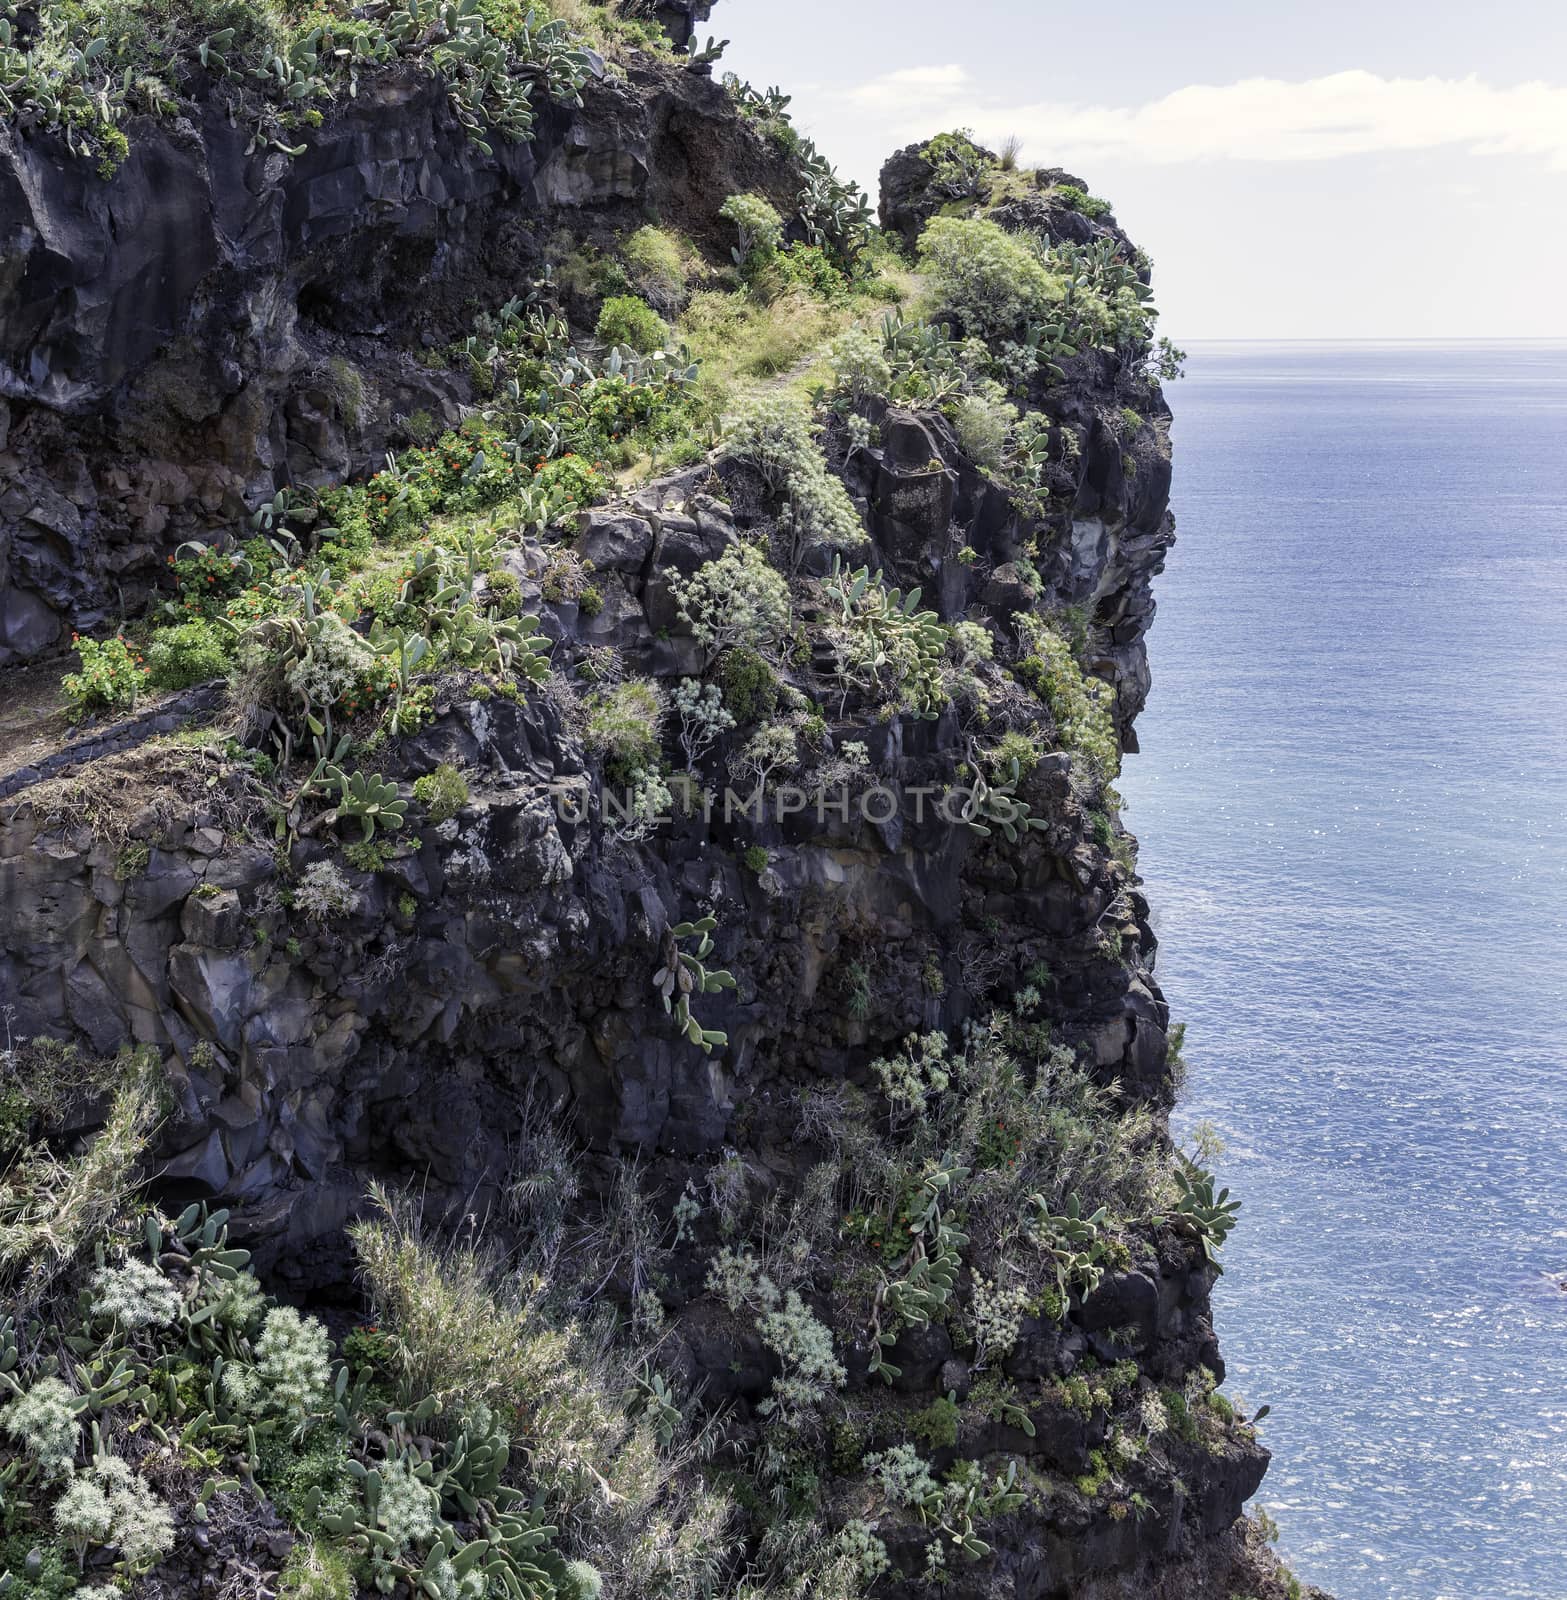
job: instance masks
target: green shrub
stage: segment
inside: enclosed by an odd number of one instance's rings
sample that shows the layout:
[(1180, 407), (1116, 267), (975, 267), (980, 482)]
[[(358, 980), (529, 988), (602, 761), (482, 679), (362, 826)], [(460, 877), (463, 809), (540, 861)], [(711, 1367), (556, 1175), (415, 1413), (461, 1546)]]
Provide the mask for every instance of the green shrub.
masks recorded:
[(416, 445), (426, 445), (436, 438), (440, 430), (439, 426), (430, 411), (420, 407), (402, 420), (403, 431), (410, 442)]
[(430, 823), (439, 824), (455, 816), (469, 801), (469, 788), (462, 774), (451, 764), (443, 763), (432, 772), (417, 779), (413, 785), (414, 798), (424, 810)]
[(391, 858), (394, 847), (390, 840), (383, 838), (375, 838), (370, 840), (360, 840), (345, 846), (343, 850), (344, 859), (350, 867), (357, 871), (374, 874), (383, 870)]
[(1031, 243), (985, 220), (938, 217), (929, 224), (919, 242), (921, 261), (929, 276), (938, 314), (954, 317), (966, 334), (992, 342), (1015, 336), (1029, 321), (1042, 320), (1064, 293), (1065, 284), (1049, 272)]
[(226, 638), (213, 624), (198, 618), (187, 622), (156, 630), (150, 639), (147, 652), (151, 682), (159, 688), (178, 689), (226, 675), (229, 665)]
[(302, 1445), (285, 1431), (262, 1436), (258, 1477), (272, 1500), (297, 1521), (304, 1521), (312, 1490), (319, 1489), (323, 1500), (330, 1501), (340, 1496), (347, 1485), (349, 1452), (343, 1437), (334, 1431), (316, 1429)]
[(778, 681), (770, 665), (753, 649), (743, 645), (726, 651), (719, 665), (718, 676), (725, 707), (740, 725), (759, 722), (771, 716), (777, 707), (779, 696)]
[(822, 246), (797, 243), (774, 255), (758, 278), (758, 285), (764, 293), (781, 293), (791, 288), (801, 289), (820, 299), (831, 302), (843, 299), (848, 290), (848, 279)]
[(1107, 200), (1089, 194), (1076, 185), (1063, 185), (1055, 191), (1058, 198), (1069, 207), (1092, 220), (1102, 219), (1111, 213), (1113, 207)]
[(791, 619), (791, 601), (787, 584), (756, 545), (736, 545), (689, 576), (672, 575), (671, 586), (680, 615), (700, 644), (712, 655), (744, 645), (776, 645), (783, 639)]
[(596, 328), (597, 338), (605, 344), (612, 346), (628, 346), (636, 352), (644, 354), (663, 349), (668, 339), (669, 331), (665, 323), (643, 299), (632, 295), (612, 296), (604, 302)]
[(952, 1446), (957, 1443), (961, 1411), (952, 1395), (937, 1398), (922, 1411), (915, 1414), (909, 1421), (909, 1432), (932, 1450)]
[(559, 493), (568, 495), (581, 507), (591, 506), (603, 497), (606, 491), (605, 483), (589, 461), (574, 453), (568, 453), (544, 464), (534, 475), (533, 482), (535, 489), (546, 495)]
[(725, 455), (755, 466), (772, 492), (787, 499), (787, 518), (782, 520), (796, 565), (806, 546), (820, 541), (849, 546), (863, 542), (865, 534), (857, 511), (842, 482), (829, 469), (815, 441), (815, 426), (805, 406), (787, 393), (764, 393), (747, 400), (725, 426), (723, 445)]
[(1085, 673), (1066, 638), (1048, 623), (1027, 615), (1020, 618), (1020, 626), (1031, 647), (1030, 654), (1018, 662), (1017, 674), (1045, 703), (1055, 720), (1063, 748), (1082, 754), (1100, 778), (1113, 778), (1120, 770), (1120, 747), (1114, 719), (1115, 692), (1108, 684)]
[(657, 761), (667, 706), (665, 694), (652, 680), (632, 679), (600, 692), (588, 702), (587, 737), (590, 747), (604, 758), (605, 779), (628, 785)]
[(118, 636), (102, 642), (73, 635), (73, 642), (81, 662), (81, 671), (65, 675), (62, 681), (62, 689), (74, 720), (95, 709), (133, 709), (150, 675), (141, 655)]
[(770, 859), (769, 852), (765, 847), (757, 845), (747, 848), (743, 853), (742, 860), (745, 867), (750, 871), (759, 875), (768, 868)]
[(828, 355), (836, 377), (836, 391), (854, 407), (871, 397), (888, 397), (892, 389), (893, 373), (882, 336), (863, 326), (857, 326), (848, 330), (833, 341)]
[(686, 287), (685, 259), (687, 252), (680, 241), (671, 233), (652, 226), (645, 226), (629, 236), (622, 247), (628, 274), (641, 293), (657, 305), (672, 308), (684, 298)]

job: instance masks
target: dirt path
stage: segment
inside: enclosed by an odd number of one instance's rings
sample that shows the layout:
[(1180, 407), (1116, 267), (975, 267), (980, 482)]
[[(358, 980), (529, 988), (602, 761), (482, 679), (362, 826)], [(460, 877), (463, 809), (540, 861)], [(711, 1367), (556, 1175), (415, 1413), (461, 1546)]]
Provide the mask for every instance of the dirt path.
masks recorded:
[(0, 671), (0, 776), (34, 763), (58, 750), (65, 742), (70, 726), (60, 680), (72, 662), (58, 659), (25, 665)]

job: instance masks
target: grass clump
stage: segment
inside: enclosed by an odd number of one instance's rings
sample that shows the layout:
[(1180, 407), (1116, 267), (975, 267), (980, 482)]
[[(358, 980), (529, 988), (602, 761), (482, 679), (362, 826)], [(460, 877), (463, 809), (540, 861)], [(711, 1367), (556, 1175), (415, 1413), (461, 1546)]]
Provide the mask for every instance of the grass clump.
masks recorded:
[(469, 788), (462, 774), (450, 763), (442, 763), (434, 771), (419, 778), (413, 784), (414, 797), (424, 810), (429, 822), (438, 825), (457, 815), (468, 802)]
[(1008, 444), (1019, 415), (1016, 407), (993, 395), (980, 393), (965, 396), (958, 404), (955, 426), (959, 444), (975, 464), (991, 472), (999, 471), (1003, 465)]
[[(583, 1325), (551, 1304), (546, 1277), (518, 1273), (479, 1244), (444, 1244), (425, 1235), (413, 1201), (373, 1189), (377, 1213), (349, 1227), (380, 1327), (393, 1330), (386, 1339), (400, 1396), (438, 1395), (445, 1415), (471, 1415), (482, 1406), (515, 1438), (526, 1440), (528, 1485), (565, 1547), (591, 1552), (591, 1568), (573, 1573), (581, 1593), (592, 1594), (592, 1577), (601, 1578), (606, 1593), (694, 1600), (711, 1592), (710, 1576), (726, 1551), (727, 1500), (701, 1485), (678, 1417), (625, 1403), (641, 1391), (639, 1362), (615, 1342), (605, 1321)], [(580, 1555), (557, 1570), (560, 1593)]]
[(94, 1238), (102, 1236), (133, 1186), (148, 1138), (163, 1110), (165, 1093), (157, 1050), (144, 1047), (122, 1052), (118, 1066), (118, 1082), (104, 1126), (84, 1152), (61, 1160), (46, 1143), (27, 1146), (8, 1170), (0, 1190), (0, 1284), (20, 1270), (12, 1305), (19, 1311), (37, 1302), (59, 1275)]
[(672, 309), (684, 301), (687, 287), (687, 261), (691, 250), (678, 236), (666, 230), (649, 225), (636, 230), (625, 241), (622, 250), (627, 276), (645, 298), (661, 309)]
[(586, 733), (589, 746), (603, 757), (606, 778), (628, 784), (657, 763), (668, 706), (665, 692), (650, 679), (632, 679), (603, 690), (589, 701)]

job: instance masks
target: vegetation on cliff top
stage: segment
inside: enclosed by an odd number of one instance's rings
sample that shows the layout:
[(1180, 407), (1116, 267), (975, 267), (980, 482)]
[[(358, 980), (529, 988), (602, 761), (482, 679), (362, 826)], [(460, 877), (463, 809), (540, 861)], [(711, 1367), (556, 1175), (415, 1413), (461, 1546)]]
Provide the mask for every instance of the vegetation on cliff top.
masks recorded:
[(404, 62), (441, 80), (472, 142), (487, 153), (495, 136), (514, 142), (530, 138), (535, 119), (535, 95), (574, 105), (594, 67), (588, 47), (616, 54), (632, 48), (669, 54), (668, 38), (655, 22), (584, 0), (370, 0), (365, 4), (280, 5), (270, 0), (180, 0), (158, 5), (122, 0), (9, 0), (0, 9), (0, 115), (57, 134), (74, 153), (96, 156), (107, 179), (130, 150), (123, 124), (136, 115), (173, 115), (190, 97), (215, 91), (253, 131), (251, 147), (297, 153), (332, 103), (355, 97), (370, 76)]

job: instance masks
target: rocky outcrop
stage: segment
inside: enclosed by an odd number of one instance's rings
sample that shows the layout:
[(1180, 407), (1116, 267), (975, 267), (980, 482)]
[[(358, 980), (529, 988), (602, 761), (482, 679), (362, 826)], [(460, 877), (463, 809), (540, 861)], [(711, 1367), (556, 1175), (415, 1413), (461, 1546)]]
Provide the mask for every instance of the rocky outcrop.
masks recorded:
[(657, 0), (654, 10), (658, 22), (663, 26), (677, 46), (686, 47), (694, 37), (697, 26), (709, 18), (713, 9), (712, 0)]
[[(1132, 244), (1111, 219), (1090, 219), (1061, 197), (1060, 190), (1070, 188), (1086, 194), (1089, 186), (1081, 179), (1059, 168), (1044, 168), (1012, 175), (1012, 186), (1019, 191), (997, 202), (990, 215), (1008, 229), (1033, 229), (1057, 241), (1085, 244), (1099, 238), (1112, 238), (1132, 254)], [(880, 225), (912, 252), (927, 224), (951, 202), (934, 184), (935, 169), (924, 153), (926, 146), (915, 143), (890, 155), (880, 172)], [(998, 163), (994, 153), (974, 145), (976, 154), (995, 168)]]
[(791, 205), (797, 182), (777, 151), (731, 113), (728, 95), (709, 78), (642, 56), (624, 78), (606, 74), (588, 85), (580, 112), (541, 103), (535, 140), (480, 155), (467, 140), (439, 81), (408, 67), (367, 77), (357, 98), (337, 105), (297, 159), (248, 147), (216, 91), (175, 122), (143, 118), (130, 125), (131, 155), (108, 183), (50, 139), (0, 124), (0, 666), (62, 648), (72, 629), (87, 631), (143, 603), (167, 556), (184, 540), (235, 528), (284, 485), (323, 486), (372, 469), (419, 415), (437, 426), (456, 421), (467, 385), (419, 357), (466, 332), (475, 308), (504, 303), (542, 262), (552, 230), (567, 228), (574, 242), (604, 240), (653, 211), (700, 241), (717, 235), (715, 194), (756, 189)]
[[(459, 682), (443, 687), (442, 716), (403, 746), (395, 777), (408, 781), (446, 761), (481, 777), (463, 815), (402, 846), (386, 872), (356, 877), (357, 913), (329, 930), (288, 919), (275, 903), (278, 865), (265, 850), (224, 848), (217, 808), (137, 819), (131, 833), (152, 851), (144, 873), (124, 883), (113, 872), (118, 852), (82, 828), (58, 829), (24, 789), (0, 838), (16, 925), (0, 943), (0, 972), (23, 1034), (71, 1032), (91, 1013), (94, 1043), (128, 1035), (173, 1052), (182, 1064), (184, 1117), (168, 1131), (169, 1181), (253, 1202), (245, 1229), (278, 1232), (286, 1271), (306, 1239), (333, 1232), (342, 1211), (322, 1201), (323, 1186), (351, 1205), (370, 1175), (415, 1163), (454, 1204), (501, 1182), (521, 1095), (533, 1081), (576, 1108), (577, 1129), (595, 1148), (702, 1155), (734, 1141), (737, 1117), (758, 1137), (774, 1086), (864, 1073), (867, 1057), (915, 1028), (953, 1027), (1037, 962), (1069, 972), (1070, 1021), (1107, 1077), (1160, 1095), (1168, 1013), (1152, 982), (1097, 953), (1105, 936), (1152, 959), (1146, 905), (1106, 849), (1094, 845), (1063, 754), (1043, 760), (1030, 795), (1051, 825), (1026, 865), (997, 858), (915, 795), (948, 778), (968, 750), (956, 715), (834, 727), (835, 742), (863, 741), (891, 816), (677, 817), (643, 849), (605, 854), (597, 816), (575, 821), (565, 797), (590, 774), (586, 752), (550, 705), (467, 695)], [(525, 608), (542, 612), (562, 672), (587, 648), (613, 646), (629, 671), (671, 680), (701, 671), (696, 641), (677, 632), (668, 578), (718, 556), (752, 520), (760, 488), (731, 465), (722, 484), (700, 468), (584, 518), (577, 551), (593, 562), (602, 604), (593, 614), (542, 598), (543, 551), (515, 556)], [(1005, 577), (1028, 527), (966, 459), (939, 418), (889, 410), (881, 419), (884, 445), (846, 462), (889, 576), (924, 588), (948, 617), (1031, 605), (1031, 591)], [(649, 983), (664, 928), (697, 902), (722, 907), (719, 958), (742, 978), (738, 992), (708, 1002), (733, 1045), (721, 1059), (701, 1057), (660, 1022)], [(1046, 563), (1054, 603), (1098, 603), (1118, 617), (1161, 554), (1158, 516), (1140, 543), (1070, 532)], [(874, 952), (875, 1005), (863, 1022), (846, 1019), (834, 986), (865, 953)], [(157, 789), (165, 747), (119, 756), (125, 784)], [(770, 855), (761, 877), (740, 863), (758, 845)], [(295, 869), (327, 851), (300, 845)]]

